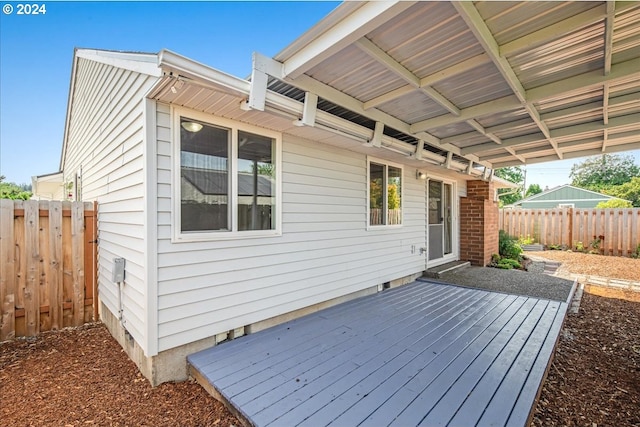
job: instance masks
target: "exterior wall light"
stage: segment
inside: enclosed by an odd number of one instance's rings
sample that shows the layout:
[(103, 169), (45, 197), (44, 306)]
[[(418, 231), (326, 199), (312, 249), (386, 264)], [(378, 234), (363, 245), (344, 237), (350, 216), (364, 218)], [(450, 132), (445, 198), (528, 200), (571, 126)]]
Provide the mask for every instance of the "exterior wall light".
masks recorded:
[(181, 125), (186, 131), (190, 132), (195, 133), (199, 131), (203, 128), (203, 125), (199, 123), (195, 122), (187, 121), (183, 121), (182, 123), (181, 121)]
[(416, 170), (416, 179), (425, 180), (427, 179), (427, 175), (426, 172), (418, 170)]

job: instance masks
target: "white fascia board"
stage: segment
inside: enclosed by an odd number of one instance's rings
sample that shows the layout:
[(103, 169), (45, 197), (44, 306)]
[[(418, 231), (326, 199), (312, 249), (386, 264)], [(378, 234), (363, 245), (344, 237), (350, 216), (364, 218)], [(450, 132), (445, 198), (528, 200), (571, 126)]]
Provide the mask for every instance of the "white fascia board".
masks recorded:
[(208, 66), (180, 55), (168, 50), (162, 50), (158, 56), (158, 66), (167, 73), (172, 73), (211, 83), (230, 90), (235, 93), (248, 96), (251, 88), (251, 84), (248, 80), (242, 79), (212, 68)]
[(158, 66), (158, 55), (147, 53), (134, 53), (103, 50), (89, 49), (78, 49), (76, 52), (76, 57), (81, 58), (124, 69), (156, 77), (161, 77), (161, 71)]
[(377, 2), (365, 2), (356, 10), (340, 19), (331, 27), (325, 31), (318, 34), (303, 47), (281, 61), (283, 65), (284, 76), (291, 78), (297, 78), (308, 70), (356, 41), (382, 24), (388, 21), (414, 4), (414, 2), (396, 1), (381, 1)]

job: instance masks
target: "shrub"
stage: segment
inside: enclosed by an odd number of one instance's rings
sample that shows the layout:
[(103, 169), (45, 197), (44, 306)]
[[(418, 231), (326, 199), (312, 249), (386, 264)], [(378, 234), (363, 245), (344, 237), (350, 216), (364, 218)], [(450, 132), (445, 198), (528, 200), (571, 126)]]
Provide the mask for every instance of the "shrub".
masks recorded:
[(525, 235), (527, 236), (520, 236), (517, 243), (520, 245), (530, 245), (535, 243), (535, 238), (530, 235)]
[(631, 254), (631, 257), (636, 259), (640, 258), (640, 245), (639, 243), (634, 253)]
[(512, 269), (514, 268), (519, 269), (523, 266), (517, 261), (512, 259), (507, 258), (503, 258), (498, 262), (496, 266), (499, 268), (504, 269)]
[(499, 253), (503, 258), (507, 258), (515, 260), (519, 260), (522, 253), (522, 249), (517, 243), (516, 239), (508, 235), (507, 231), (501, 230), (499, 232)]

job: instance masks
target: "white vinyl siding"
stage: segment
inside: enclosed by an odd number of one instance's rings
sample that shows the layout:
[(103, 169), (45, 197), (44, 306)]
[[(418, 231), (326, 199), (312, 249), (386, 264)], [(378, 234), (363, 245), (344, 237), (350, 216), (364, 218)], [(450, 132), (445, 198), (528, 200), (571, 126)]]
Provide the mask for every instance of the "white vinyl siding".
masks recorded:
[(159, 104), (157, 113), (158, 221), (158, 313), (159, 352), (194, 341), (422, 271), (425, 257), (419, 254), (418, 248), (424, 245), (425, 228), (424, 213), (424, 181), (415, 179), (415, 171), (404, 172), (403, 227), (367, 232), (367, 159), (365, 155), (284, 135), (282, 146), (282, 235), (235, 240), (192, 242), (172, 242), (171, 210), (172, 206), (172, 153), (171, 112), (168, 106)]
[(64, 182), (72, 180), (75, 173), (82, 169), (81, 199), (85, 201), (98, 200), (99, 238), (100, 242), (99, 259), (99, 295), (101, 300), (112, 313), (117, 314), (117, 284), (110, 282), (113, 258), (123, 256), (126, 260), (126, 273), (123, 297), (125, 327), (146, 352), (147, 348), (146, 330), (145, 270), (144, 198), (143, 115), (144, 97), (157, 78), (83, 58), (79, 58), (77, 63), (74, 89), (67, 133), (67, 142), (64, 164)]

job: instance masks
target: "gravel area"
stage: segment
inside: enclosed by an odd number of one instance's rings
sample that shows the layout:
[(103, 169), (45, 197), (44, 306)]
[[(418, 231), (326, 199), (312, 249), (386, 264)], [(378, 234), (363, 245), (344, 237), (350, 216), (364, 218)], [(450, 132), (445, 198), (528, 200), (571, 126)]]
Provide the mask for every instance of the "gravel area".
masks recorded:
[(552, 251), (530, 252), (525, 252), (526, 256), (540, 257), (549, 260), (561, 262), (562, 266), (559, 273), (568, 272), (576, 274), (583, 274), (627, 280), (640, 282), (640, 259), (636, 259), (624, 257), (607, 256), (564, 251)]
[(505, 270), (487, 267), (468, 267), (443, 274), (439, 280), (448, 283), (500, 292), (561, 301), (566, 301), (573, 285), (573, 281), (538, 273), (529, 272), (518, 270)]

